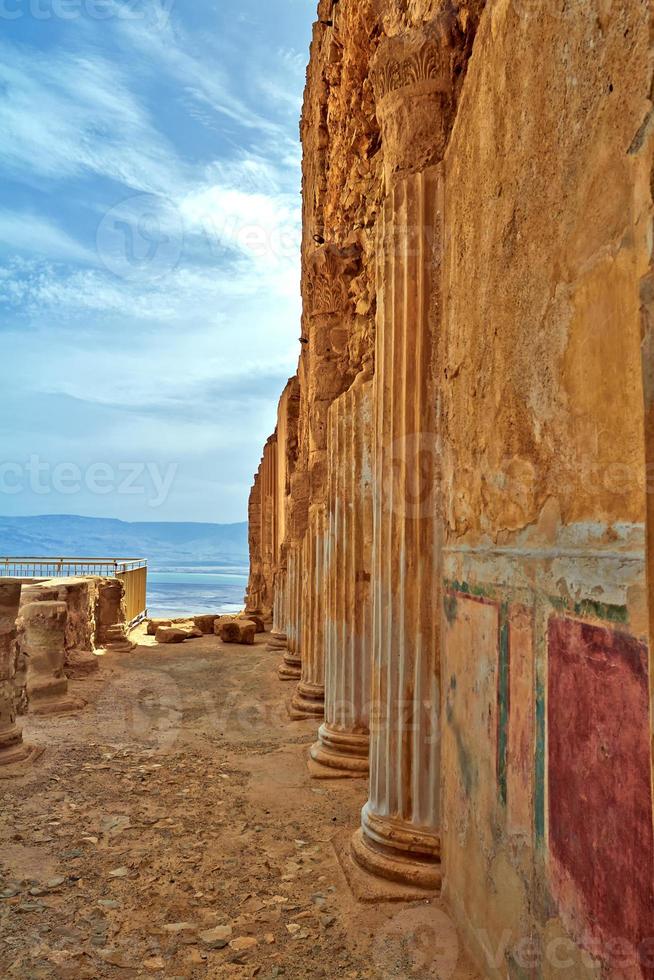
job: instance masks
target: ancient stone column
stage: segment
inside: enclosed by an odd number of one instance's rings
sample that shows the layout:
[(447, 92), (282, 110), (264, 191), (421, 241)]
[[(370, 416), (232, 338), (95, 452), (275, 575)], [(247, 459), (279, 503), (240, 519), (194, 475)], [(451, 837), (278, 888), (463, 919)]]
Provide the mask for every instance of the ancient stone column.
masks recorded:
[(21, 585), (17, 582), (0, 581), (0, 766), (10, 765), (27, 761), (33, 754), (33, 749), (23, 742), (22, 732), (16, 725), (14, 674), (16, 654), (15, 650), (17, 631), (16, 622), (20, 603)]
[(21, 606), (34, 602), (63, 602), (66, 606), (67, 612), (65, 630), (66, 659), (65, 664), (67, 676), (81, 676), (99, 670), (99, 661), (95, 653), (95, 618), (97, 587), (100, 580), (96, 577), (87, 577), (53, 578), (33, 585), (23, 586), (21, 598)]
[(250, 572), (246, 600), (246, 612), (270, 621), (273, 614), (274, 580), (277, 555), (277, 435), (275, 432), (267, 441), (264, 452), (249, 498), (249, 538)]
[(30, 714), (53, 714), (79, 710), (84, 707), (86, 702), (70, 695), (68, 689), (68, 679), (65, 673), (67, 609), (66, 603), (55, 601), (32, 602), (21, 606), (18, 622), (18, 641), (27, 661), (27, 691)]
[(297, 717), (324, 716), (326, 568), (328, 466), (327, 451), (327, 419), (330, 406), (349, 384), (343, 361), (352, 313), (349, 286), (361, 269), (361, 251), (359, 246), (340, 247), (325, 244), (315, 247), (305, 258), (304, 292), (305, 296), (304, 330), (307, 334), (307, 353), (303, 439), (306, 452), (309, 495), (309, 521), (303, 545), (304, 576), (301, 612), (302, 626), (302, 677), (292, 702), (292, 716)]
[(266, 599), (264, 611), (265, 620), (272, 621), (274, 600), (274, 581), (277, 556), (277, 435), (276, 432), (268, 441), (265, 448), (262, 466), (262, 544), (263, 572), (266, 585)]
[(245, 599), (246, 603), (245, 608), (246, 613), (262, 614), (265, 597), (265, 583), (263, 574), (262, 543), (262, 505), (261, 466), (255, 475), (248, 502), (248, 536), (250, 568), (247, 590)]
[(302, 588), (305, 575), (303, 557), (303, 543), (307, 532), (309, 491), (308, 476), (304, 460), (298, 458), (295, 462), (289, 483), (287, 531), (288, 535), (287, 568), (287, 604), (288, 620), (287, 624), (288, 646), (279, 669), (280, 680), (299, 680), (302, 675), (301, 669), (303, 652), (302, 641)]
[(269, 645), (271, 649), (284, 649), (288, 646), (287, 572), (287, 557), (285, 553), (283, 560), (283, 564), (279, 564), (275, 575), (274, 588), (273, 623), (271, 634), (271, 641)]
[(325, 638), (325, 720), (310, 754), (315, 761), (332, 768), (358, 775), (368, 772), (369, 740), (369, 716), (371, 688), (372, 621), (371, 567), (372, 549), (372, 391), (371, 372), (363, 372), (352, 387), (331, 405), (328, 424), (329, 478), (327, 562), (327, 600)]
[(277, 413), (276, 522), (275, 595), (271, 644), (281, 648), (287, 646), (288, 642), (290, 597), (289, 590), (288, 557), (291, 540), (291, 524), (290, 515), (292, 508), (290, 497), (291, 480), (296, 466), (298, 449), (298, 433), (300, 398), (300, 389), (298, 376), (293, 376), (287, 383), (280, 399)]
[(125, 604), (125, 587), (122, 581), (116, 578), (106, 578), (97, 580), (97, 589), (95, 607), (95, 642), (97, 647), (110, 649), (116, 652), (131, 652), (136, 646), (129, 638), (126, 621)]
[(309, 524), (304, 540), (302, 553), (303, 575), (300, 589), (301, 603), (300, 617), (301, 625), (302, 662), (302, 676), (291, 702), (291, 714), (293, 718), (324, 716), (325, 673), (324, 645), (325, 635), (326, 563), (326, 506), (320, 505), (310, 511)]
[(287, 625), (287, 648), (281, 665), (277, 671), (281, 680), (299, 680), (302, 675), (301, 667), (300, 618), (299, 613), (301, 594), (302, 568), (301, 555), (298, 548), (292, 547), (288, 554), (287, 581), (288, 614)]
[(433, 889), (440, 884), (440, 781), (439, 758), (440, 661), (440, 585), (438, 495), (438, 436), (437, 397), (432, 377), (439, 313), (440, 231), (440, 169), (433, 168), (397, 181), (385, 202), (378, 253), (378, 301), (375, 384), (375, 535), (373, 559), (373, 713), (370, 755), (370, 798), (362, 812), (362, 827), (353, 840), (353, 855), (364, 868), (387, 878)]

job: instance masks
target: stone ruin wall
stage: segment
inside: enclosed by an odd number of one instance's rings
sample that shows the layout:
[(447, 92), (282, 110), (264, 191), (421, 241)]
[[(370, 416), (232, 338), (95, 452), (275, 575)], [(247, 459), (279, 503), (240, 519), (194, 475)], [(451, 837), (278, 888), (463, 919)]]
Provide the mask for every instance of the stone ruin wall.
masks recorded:
[[(311, 751), (312, 771), (370, 772), (369, 798), (351, 848), (355, 861), (369, 872), (429, 890), (441, 887), (466, 941), (486, 976), (651, 976), (652, 956), (643, 943), (654, 935), (654, 837), (652, 818), (652, 663), (649, 622), (654, 615), (651, 486), (654, 382), (652, 240), (652, 52), (648, 5), (638, 0), (494, 0), (465, 3), (387, 0), (322, 0), (314, 29), (301, 129), (303, 146), (302, 337), (292, 449), (279, 443), (271, 509), (286, 518), (266, 585), (278, 635), (288, 642), (279, 677), (299, 682), (290, 704), (292, 717), (315, 717), (319, 736)], [(253, 570), (265, 563), (261, 537), (251, 528)], [(390, 705), (371, 734), (369, 708)], [(401, 721), (400, 703), (413, 705), (413, 724)], [(277, 433), (287, 415), (282, 398)]]
[(100, 648), (132, 649), (126, 637), (124, 586), (120, 579), (91, 577), (43, 579), (0, 578), (0, 767), (27, 762), (34, 756), (35, 749), (24, 743), (17, 717), (29, 713), (49, 714), (80, 709), (84, 703), (68, 694), (68, 679), (98, 670), (98, 661), (94, 651)]

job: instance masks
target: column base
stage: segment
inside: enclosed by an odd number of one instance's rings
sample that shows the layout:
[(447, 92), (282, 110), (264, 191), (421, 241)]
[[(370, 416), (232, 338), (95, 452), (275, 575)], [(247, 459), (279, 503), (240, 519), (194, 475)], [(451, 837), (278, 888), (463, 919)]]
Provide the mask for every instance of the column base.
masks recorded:
[(312, 717), (324, 717), (324, 686), (311, 684), (300, 680), (295, 693), (290, 703), (289, 712), (293, 720)]
[(282, 681), (289, 681), (291, 680), (300, 681), (302, 676), (301, 667), (301, 657), (294, 654), (287, 650), (287, 651), (278, 669), (278, 675)]
[(99, 658), (93, 651), (74, 650), (68, 654), (64, 669), (67, 677), (77, 679), (86, 677), (99, 670)]
[(29, 715), (40, 716), (56, 715), (67, 713), (78, 712), (84, 709), (87, 705), (87, 701), (70, 696), (55, 700), (50, 700), (46, 699), (30, 702), (28, 711)]
[(325, 722), (319, 730), (319, 739), (311, 748), (310, 753), (312, 760), (325, 766), (350, 773), (353, 777), (367, 774), (369, 770), (369, 735), (339, 731)]
[(14, 726), (10, 731), (0, 734), (0, 768), (22, 764), (27, 765), (36, 759), (43, 752), (42, 748), (29, 745), (23, 742), (22, 730)]
[(351, 845), (352, 856), (360, 867), (372, 874), (398, 883), (437, 892), (442, 885), (442, 869), (440, 861), (440, 835), (426, 832), (399, 821), (394, 821), (371, 814), (367, 805), (362, 811), (362, 826), (354, 835)]
[(277, 630), (273, 629), (270, 634), (273, 641), (278, 641), (282, 644), (286, 644), (288, 640), (287, 634)]

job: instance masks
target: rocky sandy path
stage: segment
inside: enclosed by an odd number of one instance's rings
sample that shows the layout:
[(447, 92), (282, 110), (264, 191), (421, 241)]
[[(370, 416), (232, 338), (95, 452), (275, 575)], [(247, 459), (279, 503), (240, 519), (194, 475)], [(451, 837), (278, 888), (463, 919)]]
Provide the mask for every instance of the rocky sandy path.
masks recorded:
[(342, 872), (331, 840), (357, 827), (359, 810), (366, 797), (366, 780), (318, 782), (309, 778), (305, 753), (315, 734), (315, 722), (289, 722), (284, 703), (292, 690), (275, 677), (279, 655), (266, 650), (263, 636), (254, 648), (226, 646), (210, 637), (163, 649), (141, 635), (137, 651), (103, 658), (99, 675), (71, 685), (75, 694), (87, 698), (88, 706), (80, 715), (27, 721), (26, 738), (46, 746), (46, 752), (22, 778), (0, 779), (0, 977), (73, 978), (156, 976), (171, 978), (273, 977), (304, 978), (476, 977), (464, 964), (453, 927), (443, 911), (425, 902), (411, 905), (356, 903)]

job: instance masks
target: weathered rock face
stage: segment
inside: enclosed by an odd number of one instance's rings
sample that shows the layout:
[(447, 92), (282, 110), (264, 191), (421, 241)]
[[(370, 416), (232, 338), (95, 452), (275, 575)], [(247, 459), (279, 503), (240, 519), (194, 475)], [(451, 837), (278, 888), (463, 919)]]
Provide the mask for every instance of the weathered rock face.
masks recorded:
[[(647, 478), (654, 459), (654, 314), (651, 87), (653, 62), (651, 10), (638, 0), (590, 0), (586, 3), (462, 0), (321, 0), (312, 45), (301, 128), (303, 145), (302, 347), (297, 376), (299, 415), (292, 453), (278, 442), (277, 472), (287, 459), (285, 523), (268, 603), (286, 609), (287, 652), (280, 676), (301, 676), (293, 704), (296, 713), (326, 715), (313, 756), (339, 755), (338, 738), (366, 768), (366, 732), (370, 727), (370, 795), (352, 848), (359, 863), (376, 874), (431, 890), (443, 882), (450, 905), (485, 976), (559, 975), (561, 949), (573, 977), (651, 976), (648, 941), (654, 933), (654, 840), (652, 798), (654, 507)], [(353, 538), (352, 527), (365, 527), (366, 505), (356, 467), (370, 458), (371, 535)], [(369, 423), (354, 395), (373, 374)]]

